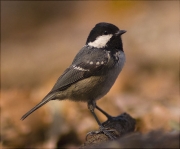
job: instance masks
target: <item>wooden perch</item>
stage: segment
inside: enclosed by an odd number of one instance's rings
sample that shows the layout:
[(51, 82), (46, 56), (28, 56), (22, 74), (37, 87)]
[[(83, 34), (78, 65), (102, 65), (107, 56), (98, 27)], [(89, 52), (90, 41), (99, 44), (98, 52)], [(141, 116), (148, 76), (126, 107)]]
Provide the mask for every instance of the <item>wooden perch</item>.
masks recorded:
[(110, 140), (103, 132), (96, 133), (96, 131), (92, 132), (87, 136), (86, 140), (80, 148), (82, 149), (89, 148), (123, 148), (121, 149), (128, 148), (180, 148), (180, 144), (179, 140), (180, 136), (180, 132), (178, 130), (169, 132), (166, 132), (166, 133), (161, 130), (155, 130), (150, 132), (146, 134), (142, 134), (138, 132), (133, 132), (135, 128), (135, 120), (129, 115), (125, 113), (119, 116), (109, 119), (105, 122), (103, 124), (104, 127), (115, 130), (115, 131), (112, 132), (112, 135), (116, 136), (118, 138), (114, 140)]
[[(111, 134), (117, 138), (118, 138), (130, 132), (133, 132), (135, 128), (135, 119), (132, 118), (129, 114), (125, 113), (122, 114), (116, 117), (113, 117), (109, 119), (102, 124), (105, 128), (108, 128), (108, 130), (112, 130), (111, 133)], [(112, 140), (102, 132), (100, 131), (95, 131), (88, 133), (88, 135), (86, 136), (86, 140), (82, 146), (80, 147), (82, 148), (86, 148), (93, 147), (93, 146), (101, 143), (104, 142), (106, 142)]]

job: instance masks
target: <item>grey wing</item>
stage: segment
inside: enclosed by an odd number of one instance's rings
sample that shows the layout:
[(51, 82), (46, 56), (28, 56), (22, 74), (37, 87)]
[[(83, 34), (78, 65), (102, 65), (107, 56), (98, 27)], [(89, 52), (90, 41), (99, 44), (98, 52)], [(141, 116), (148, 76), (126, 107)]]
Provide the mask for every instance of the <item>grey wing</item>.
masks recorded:
[[(61, 75), (52, 89), (50, 93), (58, 91), (61, 91), (66, 89), (73, 84), (81, 80), (95, 75), (99, 75), (101, 71), (100, 70), (107, 66), (108, 60), (108, 56), (104, 53), (99, 52), (99, 56), (97, 53), (97, 49), (95, 50), (90, 50), (88, 54), (86, 50), (82, 50), (80, 51), (75, 58), (71, 66), (65, 70), (65, 71), (62, 76)], [(87, 56), (89, 55), (87, 54), (91, 55), (92, 56)], [(105, 56), (102, 56), (103, 55)]]
[(63, 75), (59, 77), (56, 83), (52, 89), (51, 92), (55, 91), (59, 91), (64, 90), (74, 83), (82, 79), (84, 79), (84, 74), (85, 72), (74, 69), (72, 68), (74, 67), (71, 67), (67, 69), (66, 70), (63, 74)]

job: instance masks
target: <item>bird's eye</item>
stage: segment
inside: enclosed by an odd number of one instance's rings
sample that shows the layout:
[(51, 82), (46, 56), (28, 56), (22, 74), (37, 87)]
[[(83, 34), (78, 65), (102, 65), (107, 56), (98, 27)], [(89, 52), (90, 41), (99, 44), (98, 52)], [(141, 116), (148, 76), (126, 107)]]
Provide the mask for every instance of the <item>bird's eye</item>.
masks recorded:
[(109, 33), (106, 31), (104, 31), (104, 35), (107, 35)]

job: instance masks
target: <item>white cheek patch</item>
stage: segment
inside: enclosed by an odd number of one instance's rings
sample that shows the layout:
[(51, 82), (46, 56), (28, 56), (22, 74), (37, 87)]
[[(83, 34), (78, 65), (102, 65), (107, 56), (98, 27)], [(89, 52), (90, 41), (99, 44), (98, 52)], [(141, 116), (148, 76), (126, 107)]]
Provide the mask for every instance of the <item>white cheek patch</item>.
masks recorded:
[(98, 39), (97, 37), (95, 41), (87, 43), (89, 44), (87, 45), (98, 48), (102, 48), (106, 46), (107, 43), (113, 35), (111, 34), (107, 35), (103, 35), (98, 37)]

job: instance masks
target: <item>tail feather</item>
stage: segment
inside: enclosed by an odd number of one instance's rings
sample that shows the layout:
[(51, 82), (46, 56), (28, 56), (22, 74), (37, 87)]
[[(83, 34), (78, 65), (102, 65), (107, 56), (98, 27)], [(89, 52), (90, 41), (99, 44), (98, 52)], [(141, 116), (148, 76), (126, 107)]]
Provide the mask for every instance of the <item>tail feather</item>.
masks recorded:
[(27, 117), (32, 113), (45, 104), (51, 100), (55, 98), (55, 94), (47, 94), (49, 95), (45, 96), (43, 100), (29, 111), (21, 117), (21, 120), (23, 120)]

